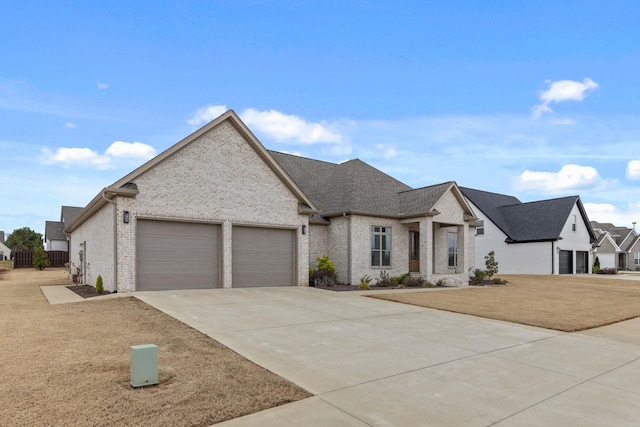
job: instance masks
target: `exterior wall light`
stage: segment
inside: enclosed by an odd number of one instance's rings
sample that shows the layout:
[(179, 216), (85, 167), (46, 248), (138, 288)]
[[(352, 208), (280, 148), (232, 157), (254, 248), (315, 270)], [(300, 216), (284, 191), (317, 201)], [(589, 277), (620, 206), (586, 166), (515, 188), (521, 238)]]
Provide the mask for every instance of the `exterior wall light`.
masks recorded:
[(306, 225), (302, 225), (301, 231), (303, 235), (305, 235), (307, 230), (307, 226)]
[(130, 215), (129, 216), (129, 211), (123, 211), (123, 222), (125, 223), (129, 223)]

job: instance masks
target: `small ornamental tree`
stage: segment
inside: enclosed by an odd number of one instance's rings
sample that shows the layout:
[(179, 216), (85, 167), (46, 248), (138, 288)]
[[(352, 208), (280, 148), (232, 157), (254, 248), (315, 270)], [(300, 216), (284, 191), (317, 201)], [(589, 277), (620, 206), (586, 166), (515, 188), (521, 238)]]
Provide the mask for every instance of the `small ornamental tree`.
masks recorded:
[(50, 265), (47, 254), (46, 253), (43, 248), (40, 247), (35, 250), (33, 256), (33, 264), (34, 268), (36, 268), (40, 270), (42, 270)]
[(490, 251), (484, 258), (485, 258), (486, 276), (490, 279), (496, 274), (498, 273), (498, 263), (495, 259), (495, 255), (494, 251)]
[(592, 273), (598, 273), (600, 269), (600, 262), (598, 257), (596, 255), (593, 266)]
[(104, 290), (103, 285), (103, 280), (101, 276), (102, 275), (98, 275), (96, 282), (96, 291), (100, 294), (102, 294)]

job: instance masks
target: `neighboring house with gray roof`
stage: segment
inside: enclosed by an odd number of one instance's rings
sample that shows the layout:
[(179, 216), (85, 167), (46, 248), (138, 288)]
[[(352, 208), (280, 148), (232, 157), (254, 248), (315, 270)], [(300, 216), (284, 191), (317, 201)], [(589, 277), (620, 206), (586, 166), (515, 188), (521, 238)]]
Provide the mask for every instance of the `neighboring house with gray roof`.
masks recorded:
[(479, 218), (476, 230), (475, 252), (476, 268), (484, 269), (484, 257), (491, 251), (495, 251), (495, 259), (499, 265), (499, 273), (508, 274), (562, 274), (591, 273), (591, 266), (593, 262), (593, 244), (597, 240), (579, 196), (574, 196), (523, 203), (516, 197), (467, 188), (460, 188)]
[(615, 268), (623, 270), (633, 270), (640, 269), (640, 237), (634, 228), (616, 226), (611, 223), (600, 223), (596, 221), (591, 221), (591, 225), (597, 237), (595, 252), (599, 259), (601, 268)]
[(64, 231), (66, 225), (70, 224), (77, 215), (82, 211), (83, 207), (63, 206), (61, 208), (60, 221), (45, 221), (45, 234), (44, 238), (45, 242), (45, 250), (50, 251), (64, 251), (68, 252), (69, 249), (67, 236)]
[(310, 264), (314, 267), (316, 257), (326, 254), (335, 264), (339, 281), (358, 285), (361, 276), (368, 275), (375, 279), (383, 270), (394, 276), (410, 272), (432, 281), (450, 276), (462, 282), (468, 281), (468, 270), (474, 265), (473, 226), (477, 217), (454, 182), (450, 182), (414, 189), (358, 159), (337, 164), (271, 151), (269, 152), (320, 211), (309, 220)]

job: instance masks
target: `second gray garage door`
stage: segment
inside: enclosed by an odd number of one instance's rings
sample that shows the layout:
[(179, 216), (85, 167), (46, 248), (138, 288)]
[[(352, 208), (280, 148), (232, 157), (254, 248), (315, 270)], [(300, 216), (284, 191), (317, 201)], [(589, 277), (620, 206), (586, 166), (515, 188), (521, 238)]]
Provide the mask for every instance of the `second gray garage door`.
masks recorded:
[(192, 223), (150, 220), (137, 220), (136, 262), (136, 287), (137, 291), (148, 290), (159, 290), (213, 288), (219, 287), (220, 281), (220, 226), (213, 224)]
[(294, 285), (295, 275), (295, 230), (234, 226), (232, 232), (232, 272), (233, 278), (231, 287), (287, 286)]

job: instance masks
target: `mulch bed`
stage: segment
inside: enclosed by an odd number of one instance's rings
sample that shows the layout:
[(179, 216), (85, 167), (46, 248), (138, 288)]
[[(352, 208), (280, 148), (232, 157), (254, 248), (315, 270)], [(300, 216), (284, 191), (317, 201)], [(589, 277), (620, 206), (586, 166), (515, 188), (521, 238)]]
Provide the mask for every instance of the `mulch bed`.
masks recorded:
[(67, 286), (67, 288), (84, 298), (88, 298), (93, 297), (110, 294), (111, 292), (107, 291), (103, 291), (101, 294), (96, 291), (95, 287), (88, 285), (75, 285), (71, 286)]
[[(342, 292), (340, 291), (360, 291), (364, 289), (358, 289), (358, 286), (345, 284), (339, 284), (334, 286), (316, 286), (310, 285), (311, 287), (315, 287), (319, 289)], [(387, 287), (385, 286), (381, 286), (371, 285), (369, 290), (375, 291), (376, 290), (382, 290), (405, 289), (424, 289), (421, 287), (407, 287), (391, 286)], [(509, 283), (500, 283), (496, 284), (493, 280), (483, 280), (481, 283), (473, 285), (470, 284), (470, 286), (504, 286)]]

